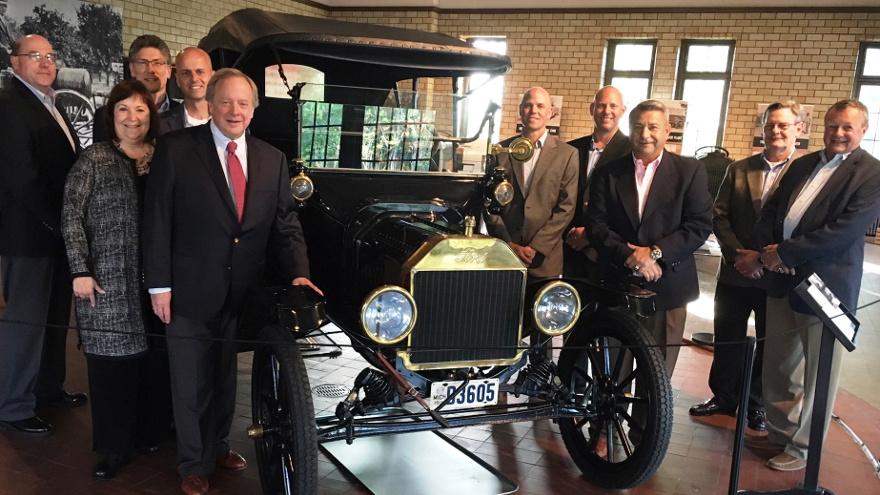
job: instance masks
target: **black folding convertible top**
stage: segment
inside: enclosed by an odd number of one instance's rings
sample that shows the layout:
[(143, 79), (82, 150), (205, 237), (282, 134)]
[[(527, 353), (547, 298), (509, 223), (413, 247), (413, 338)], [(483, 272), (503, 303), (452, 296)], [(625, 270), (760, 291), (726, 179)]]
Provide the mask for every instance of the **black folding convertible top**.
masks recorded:
[(382, 71), (386, 77), (402, 79), (417, 77), (460, 77), (476, 71), (502, 75), (512, 67), (509, 58), (472, 47), (462, 40), (445, 34), (264, 11), (251, 8), (236, 11), (221, 19), (200, 42), (200, 47), (210, 53), (216, 67), (246, 67), (252, 64), (291, 63), (300, 63), (304, 60), (324, 72), (336, 72), (340, 69), (374, 72)]

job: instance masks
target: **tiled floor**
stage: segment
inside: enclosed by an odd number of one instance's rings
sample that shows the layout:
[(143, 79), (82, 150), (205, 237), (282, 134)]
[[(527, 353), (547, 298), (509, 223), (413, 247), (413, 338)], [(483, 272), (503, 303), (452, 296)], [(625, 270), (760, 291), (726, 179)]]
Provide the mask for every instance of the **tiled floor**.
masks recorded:
[[(88, 407), (67, 411), (46, 411), (41, 413), (58, 427), (53, 437), (34, 439), (0, 433), (0, 495), (161, 494), (178, 494), (173, 442), (167, 442), (158, 454), (138, 457), (112, 481), (102, 482), (91, 479), (90, 424)], [(688, 407), (708, 397), (707, 375), (712, 353), (696, 347), (683, 348), (673, 380), (674, 400), (674, 424), (670, 448), (656, 475), (638, 488), (614, 493), (641, 494), (721, 494), (727, 492), (734, 422), (728, 417), (695, 420), (687, 415)], [(554, 423), (540, 422), (456, 429), (448, 432), (458, 442), (516, 481), (522, 494), (591, 494), (612, 493), (593, 486), (583, 479), (567, 454)], [(863, 324), (858, 349), (847, 357), (835, 412), (863, 439), (876, 456), (880, 451), (880, 360), (876, 359), (880, 350), (880, 305), (865, 307), (858, 314)], [(863, 453), (838, 424), (832, 424), (824, 452), (820, 483), (840, 494), (880, 494), (880, 479)], [(804, 473), (778, 473), (763, 466), (763, 459), (745, 449), (741, 471), (740, 489), (776, 490), (795, 486)], [(233, 447), (253, 461), (253, 446), (244, 433), (250, 422), (250, 353), (240, 355), (237, 417), (234, 424)], [(365, 364), (349, 354), (335, 360), (309, 361), (311, 384), (348, 384)], [(691, 307), (687, 333), (710, 330), (716, 258), (700, 258), (703, 298)], [(212, 494), (254, 494), (260, 492), (256, 463), (241, 473), (217, 473), (212, 479)], [(368, 492), (321, 454), (319, 494), (359, 494)], [(880, 248), (869, 244), (863, 284), (862, 305), (880, 300)], [(69, 390), (83, 391), (86, 387), (84, 359), (72, 346), (69, 355)], [(326, 399), (317, 401), (317, 407), (332, 407), (335, 403)], [(404, 486), (398, 494), (408, 493)]]

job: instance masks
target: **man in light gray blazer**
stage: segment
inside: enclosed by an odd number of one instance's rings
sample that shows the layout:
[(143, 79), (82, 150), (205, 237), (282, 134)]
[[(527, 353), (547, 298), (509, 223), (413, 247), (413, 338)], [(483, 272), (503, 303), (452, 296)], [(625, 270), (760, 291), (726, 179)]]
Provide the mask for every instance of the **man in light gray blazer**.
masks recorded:
[[(529, 269), (529, 278), (556, 277), (563, 272), (563, 232), (572, 220), (577, 200), (578, 166), (578, 154), (576, 149), (548, 133), (546, 127), (551, 115), (551, 101), (549, 93), (543, 88), (533, 87), (524, 94), (519, 109), (523, 127), (521, 135), (530, 140), (535, 147), (535, 152), (529, 160), (521, 162), (504, 153), (498, 155), (498, 166), (506, 170), (514, 187), (514, 200), (504, 208), (500, 215), (487, 215), (486, 223), (489, 234), (507, 242), (514, 252)], [(506, 146), (510, 143), (510, 139), (501, 143)]]

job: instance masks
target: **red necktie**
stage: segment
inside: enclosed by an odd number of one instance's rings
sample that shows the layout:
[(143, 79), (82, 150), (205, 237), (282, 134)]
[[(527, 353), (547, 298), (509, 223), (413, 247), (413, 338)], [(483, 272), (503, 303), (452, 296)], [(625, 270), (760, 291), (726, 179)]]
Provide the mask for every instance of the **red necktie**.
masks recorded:
[(229, 178), (232, 186), (234, 200), (238, 221), (242, 221), (245, 202), (246, 179), (244, 175), (241, 163), (235, 153), (237, 145), (234, 141), (230, 141), (226, 147), (227, 157), (227, 166)]

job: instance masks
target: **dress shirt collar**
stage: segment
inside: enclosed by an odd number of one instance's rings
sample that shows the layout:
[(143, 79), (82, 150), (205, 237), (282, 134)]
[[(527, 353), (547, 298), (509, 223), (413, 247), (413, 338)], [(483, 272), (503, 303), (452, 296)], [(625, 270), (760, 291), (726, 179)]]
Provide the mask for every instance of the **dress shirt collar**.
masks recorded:
[(170, 105), (171, 100), (167, 93), (166, 93), (164, 99), (162, 103), (157, 105), (157, 112), (161, 114), (169, 110), (170, 110), (171, 103)]
[(245, 149), (246, 145), (246, 138), (245, 134), (233, 140), (230, 139), (221, 132), (216, 126), (214, 122), (210, 121), (209, 125), (215, 145), (224, 151), (230, 141), (235, 141), (239, 150)]
[(774, 170), (780, 167), (785, 165), (790, 162), (794, 152), (793, 150), (784, 160), (777, 162), (772, 162), (767, 158), (766, 153), (762, 153), (761, 157), (763, 161), (765, 171)]
[(50, 87), (49, 93), (45, 93), (38, 89), (34, 86), (30, 84), (18, 75), (18, 74), (14, 74), (14, 77), (18, 79), (22, 83), (45, 105), (55, 107), (55, 93)]
[(841, 154), (836, 154), (830, 161), (827, 157), (827, 155), (823, 149), (820, 155), (820, 160), (817, 166), (823, 166), (828, 163), (837, 159), (838, 163), (842, 163), (850, 156), (852, 152)]
[(546, 140), (549, 134), (549, 132), (545, 127), (545, 130), (541, 137), (536, 141), (535, 146), (535, 147), (539, 149), (543, 148), (546, 142)]
[(636, 158), (634, 154), (632, 155), (634, 164), (635, 164), (636, 168), (642, 167), (646, 168), (652, 166), (658, 166), (662, 160), (664, 152), (662, 149), (661, 152), (656, 159), (646, 164), (640, 159)]

